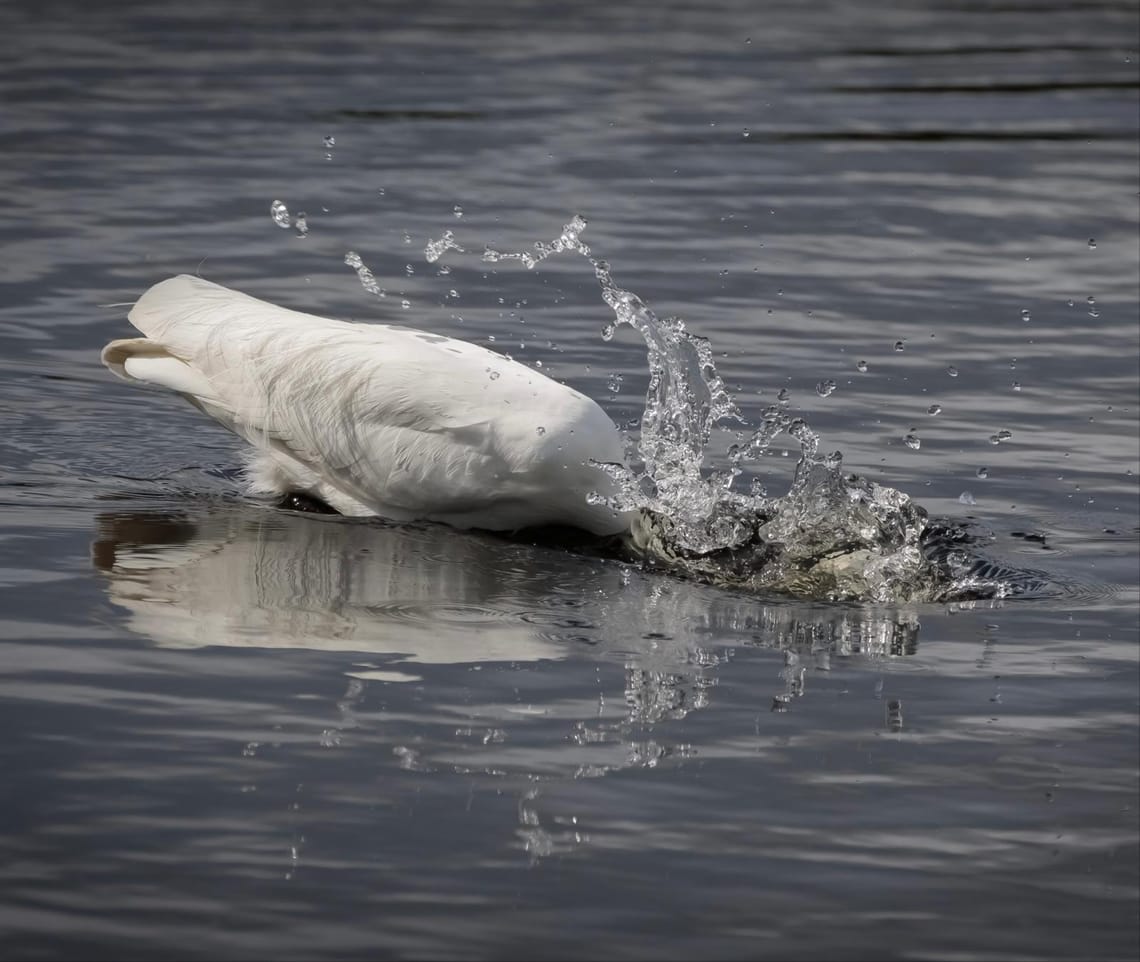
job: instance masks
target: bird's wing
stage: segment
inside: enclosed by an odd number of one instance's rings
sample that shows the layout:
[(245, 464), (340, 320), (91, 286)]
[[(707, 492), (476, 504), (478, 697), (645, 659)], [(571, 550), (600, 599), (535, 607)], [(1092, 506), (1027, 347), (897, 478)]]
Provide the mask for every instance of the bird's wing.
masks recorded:
[(546, 486), (567, 489), (567, 476), (591, 460), (620, 460), (620, 441), (612, 423), (591, 400), (533, 370), (476, 345), (397, 326), (354, 324), (288, 310), (186, 275), (157, 284), (140, 299), (128, 317), (147, 338), (113, 342), (104, 351), (104, 362), (122, 376), (174, 390), (252, 444), (278, 453), (350, 497), (385, 513), (445, 517), (477, 511), (489, 502), (533, 499)]

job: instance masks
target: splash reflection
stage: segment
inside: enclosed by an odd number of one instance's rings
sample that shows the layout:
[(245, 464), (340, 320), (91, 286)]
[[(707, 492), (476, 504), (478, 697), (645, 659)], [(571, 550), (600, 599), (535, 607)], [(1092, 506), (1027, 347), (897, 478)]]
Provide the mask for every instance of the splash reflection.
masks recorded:
[[(109, 513), (100, 517), (91, 556), (128, 628), (160, 647), (186, 649), (224, 646), (343, 653), (335, 662), (347, 685), (328, 706), (328, 722), (320, 731), (320, 750), (346, 752), (387, 739), (392, 765), (430, 778), (452, 773), (475, 779), (518, 779), (518, 840), (532, 858), (573, 850), (588, 840), (569, 815), (544, 813), (539, 783), (594, 778), (619, 770), (682, 764), (696, 752), (685, 718), (712, 705), (723, 674), (751, 648), (784, 652), (771, 666), (771, 688), (755, 693), (757, 711), (786, 711), (842, 660), (896, 658), (916, 653), (919, 628), (917, 610), (830, 605), (764, 604), (747, 595), (672, 579), (628, 564), (427, 525), (399, 526), (269, 510), (239, 502), (198, 503), (176, 512)], [(620, 667), (620, 690), (612, 690), (602, 669)], [(560, 662), (557, 672), (544, 672), (540, 663)], [(387, 694), (370, 699), (370, 688)]]
[(919, 628), (917, 609), (764, 603), (742, 594), (680, 582), (630, 565), (429, 525), (393, 525), (267, 510), (241, 503), (217, 502), (171, 512), (107, 513), (99, 517), (92, 563), (105, 575), (110, 601), (127, 611), (127, 627), (162, 647), (300, 648), (388, 655), (397, 661), (429, 665), (496, 661), (529, 662), (581, 654), (582, 644), (633, 652), (644, 681), (631, 687), (655, 689), (653, 697), (630, 697), (634, 712), (646, 722), (683, 715), (704, 700), (673, 693), (671, 676), (692, 677), (719, 667), (725, 645), (792, 650), (818, 669), (827, 670), (833, 657), (893, 657), (915, 654)]

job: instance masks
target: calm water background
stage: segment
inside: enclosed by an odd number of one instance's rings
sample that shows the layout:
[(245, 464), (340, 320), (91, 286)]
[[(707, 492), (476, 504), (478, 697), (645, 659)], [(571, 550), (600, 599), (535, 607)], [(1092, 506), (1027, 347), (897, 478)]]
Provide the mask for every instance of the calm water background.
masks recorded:
[[(0, 5), (0, 808), (0, 953), (10, 958), (1135, 958), (1138, 950), (1138, 327), (1137, 10), (1133, 2), (635, 3), (28, 3)], [(574, 212), (620, 283), (709, 338), (747, 416), (755, 418), (780, 390), (852, 469), (909, 491), (930, 509), (992, 530), (994, 556), (1049, 573), (1055, 597), (975, 607), (860, 608), (751, 598), (571, 553), (434, 527), (351, 523), (274, 511), (240, 497), (236, 443), (175, 398), (128, 389), (97, 365), (100, 345), (127, 332), (123, 307), (153, 282), (185, 270), (302, 310), (412, 324), (493, 345), (597, 397), (620, 424), (640, 414), (646, 359), (628, 328), (603, 342), (608, 313), (581, 258), (552, 258), (535, 271), (478, 261), (484, 244), (515, 250), (554, 236)], [(422, 248), (448, 228), (471, 254), (428, 266)], [(389, 293), (373, 299), (342, 260), (357, 250)], [(308, 215), (307, 238), (270, 221), (274, 198)], [(766, 479), (779, 491), (792, 465), (776, 453)]]

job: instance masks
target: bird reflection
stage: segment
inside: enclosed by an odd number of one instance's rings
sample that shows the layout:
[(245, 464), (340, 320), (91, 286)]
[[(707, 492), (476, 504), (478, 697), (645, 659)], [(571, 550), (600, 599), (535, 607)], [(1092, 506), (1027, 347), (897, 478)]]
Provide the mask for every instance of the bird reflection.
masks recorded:
[(564, 652), (527, 621), (552, 587), (547, 577), (529, 577), (515, 547), (437, 526), (394, 525), (295, 514), (224, 502), (184, 513), (111, 513), (100, 516), (92, 554), (95, 566), (106, 574), (110, 601), (127, 610), (127, 627), (163, 647), (227, 646), (269, 648), (302, 648), (390, 655), (426, 664), (556, 658)]
[(788, 696), (802, 695), (804, 666), (827, 671), (834, 656), (898, 657), (917, 651), (918, 616), (905, 610), (762, 602), (750, 596), (688, 583), (616, 561), (432, 525), (402, 525), (275, 511), (239, 501), (197, 503), (179, 511), (115, 512), (100, 515), (92, 551), (93, 565), (105, 574), (109, 600), (126, 611), (126, 626), (160, 646), (185, 648), (217, 646), (327, 650), (385, 655), (390, 664), (466, 664), (497, 661), (522, 662), (567, 658), (595, 648), (628, 652), (625, 698), (629, 721), (644, 724), (682, 717), (707, 705), (719, 665), (738, 647), (780, 648), (788, 653), (783, 677)]
[[(323, 749), (345, 750), (344, 737), (371, 738), (377, 717), (365, 702), (368, 685), (420, 680), (433, 666), (585, 659), (624, 665), (623, 701), (615, 703), (593, 684), (578, 693), (564, 685), (537, 686), (527, 691), (528, 709), (559, 734), (542, 755), (541, 770), (564, 764), (569, 778), (592, 778), (625, 768), (648, 768), (692, 754), (679, 721), (713, 703), (720, 676), (744, 648), (783, 650), (783, 669), (773, 675), (772, 711), (785, 711), (804, 694), (809, 671), (828, 671), (836, 658), (891, 658), (915, 653), (919, 629), (917, 615), (902, 610), (763, 602), (751, 596), (679, 580), (612, 559), (432, 525), (400, 525), (278, 511), (233, 500), (190, 504), (177, 511), (114, 512), (99, 516), (91, 556), (128, 628), (158, 646), (184, 649), (216, 646), (354, 653), (340, 665), (349, 685), (335, 703), (336, 721), (320, 735)], [(524, 773), (530, 785), (536, 758), (512, 737), (520, 716), (495, 716), (493, 685), (479, 728), (456, 728), (454, 741), (415, 740), (393, 746), (401, 767), (419, 772)], [(574, 823), (547, 812), (533, 784), (520, 799), (518, 839), (533, 859), (569, 850), (587, 841)], [(890, 730), (901, 728), (901, 711), (893, 712)]]

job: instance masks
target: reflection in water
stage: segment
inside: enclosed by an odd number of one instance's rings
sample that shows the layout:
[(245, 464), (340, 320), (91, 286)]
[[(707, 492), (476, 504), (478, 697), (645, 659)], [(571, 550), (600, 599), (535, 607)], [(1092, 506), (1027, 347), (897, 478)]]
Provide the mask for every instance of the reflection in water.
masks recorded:
[[(675, 580), (627, 565), (430, 525), (403, 525), (294, 514), (229, 501), (190, 506), (181, 511), (102, 514), (91, 553), (113, 603), (126, 610), (127, 627), (162, 647), (300, 648), (354, 653), (332, 723), (320, 733), (320, 745), (333, 750), (359, 729), (366, 738), (379, 722), (365, 700), (369, 684), (418, 680), (432, 666), (612, 659), (617, 654), (624, 668), (623, 702), (606, 700), (604, 691), (552, 686), (547, 701), (526, 706), (498, 704), (491, 680), (474, 694), (488, 703), (453, 710), (482, 724), (455, 728), (451, 743), (405, 737), (391, 748), (404, 770), (501, 776), (521, 771), (529, 781), (518, 805), (520, 844), (533, 857), (570, 850), (586, 839), (574, 824), (542, 815), (536, 780), (556, 775), (582, 779), (686, 757), (693, 752), (674, 723), (709, 705), (723, 668), (741, 648), (781, 648), (785, 658), (773, 691), (758, 696), (782, 712), (804, 693), (808, 670), (827, 672), (836, 658), (913, 655), (919, 628), (916, 613), (851, 607), (761, 603), (751, 597)], [(556, 743), (537, 755), (523, 746), (518, 726), (554, 725)], [(567, 678), (581, 679), (568, 663)]]
[(108, 575), (110, 600), (129, 611), (128, 627), (165, 647), (221, 646), (318, 649), (375, 653), (428, 664), (557, 658), (562, 650), (533, 626), (540, 600), (555, 588), (544, 578), (528, 578), (526, 570), (494, 543), (444, 528), (351, 523), (340, 519), (305, 517), (222, 503), (192, 514), (103, 514), (93, 549), (94, 564)]
[(831, 605), (765, 604), (744, 595), (683, 583), (627, 565), (430, 525), (392, 525), (381, 522), (299, 515), (222, 501), (177, 512), (106, 513), (100, 517), (91, 557), (106, 577), (110, 600), (129, 612), (128, 627), (163, 647), (219, 646), (320, 649), (390, 656), (393, 661), (434, 664), (560, 659), (603, 642), (627, 652), (632, 638), (641, 673), (630, 689), (654, 688), (655, 695), (629, 695), (631, 712), (645, 722), (682, 715), (702, 704), (699, 698), (669, 694), (675, 675), (690, 677), (716, 668), (725, 656), (708, 650), (708, 639), (790, 650), (825, 670), (832, 656), (897, 656), (915, 653), (919, 623), (915, 611)]

